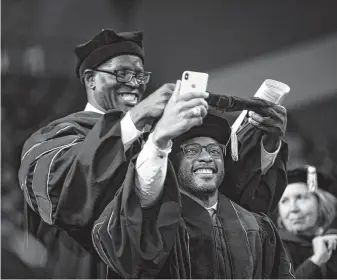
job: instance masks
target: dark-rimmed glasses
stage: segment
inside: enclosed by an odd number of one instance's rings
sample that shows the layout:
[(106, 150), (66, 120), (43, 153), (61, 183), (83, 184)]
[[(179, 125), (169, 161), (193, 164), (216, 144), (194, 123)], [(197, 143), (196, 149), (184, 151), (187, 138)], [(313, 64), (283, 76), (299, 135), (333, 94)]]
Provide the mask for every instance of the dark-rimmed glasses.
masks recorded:
[(184, 154), (187, 158), (195, 158), (199, 157), (203, 149), (205, 149), (213, 159), (217, 159), (222, 158), (225, 154), (226, 156), (226, 146), (224, 145), (219, 144), (211, 143), (205, 146), (197, 143), (192, 143), (190, 144), (184, 144), (180, 146), (180, 147)]
[(143, 72), (137, 72), (130, 70), (128, 70), (124, 69), (111, 71), (99, 69), (91, 69), (94, 71), (110, 74), (115, 76), (117, 81), (121, 83), (126, 83), (130, 82), (135, 76), (136, 81), (137, 79), (138, 84), (145, 84), (149, 83), (151, 75), (151, 72), (141, 71)]

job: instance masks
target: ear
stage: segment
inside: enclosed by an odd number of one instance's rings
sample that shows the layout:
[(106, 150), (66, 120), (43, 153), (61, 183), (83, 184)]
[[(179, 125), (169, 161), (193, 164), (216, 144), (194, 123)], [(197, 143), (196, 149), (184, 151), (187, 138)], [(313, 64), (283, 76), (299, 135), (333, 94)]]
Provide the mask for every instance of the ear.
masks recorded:
[(85, 70), (85, 71), (83, 75), (83, 82), (86, 86), (87, 87), (91, 89), (95, 89), (95, 72), (92, 70), (89, 69)]
[(277, 218), (277, 227), (280, 229), (284, 229), (285, 228), (281, 218), (279, 215)]

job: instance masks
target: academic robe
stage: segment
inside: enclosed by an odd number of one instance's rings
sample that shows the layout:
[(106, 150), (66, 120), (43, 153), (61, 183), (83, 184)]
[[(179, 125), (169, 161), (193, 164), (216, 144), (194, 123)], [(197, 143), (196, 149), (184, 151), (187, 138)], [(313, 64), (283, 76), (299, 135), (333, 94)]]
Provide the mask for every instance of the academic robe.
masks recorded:
[[(104, 115), (92, 112), (79, 112), (52, 122), (35, 133), (27, 140), (23, 148), (21, 166), (19, 172), (20, 185), (25, 197), (27, 229), (47, 247), (50, 257), (45, 270), (55, 278), (105, 278), (107, 271), (106, 266), (99, 260), (92, 245), (91, 238), (91, 230), (94, 222), (99, 216), (107, 204), (111, 201), (124, 179), (129, 160), (141, 150), (138, 140), (125, 152), (121, 137), (120, 120), (124, 114), (117, 110), (112, 110)], [(277, 191), (282, 193), (286, 185), (284, 178), (286, 158), (280, 152), (275, 163), (265, 175), (260, 174), (260, 134), (254, 138), (254, 128), (250, 127), (246, 132), (241, 132), (238, 136), (240, 143), (240, 159), (238, 163), (229, 164), (227, 180), (232, 182), (223, 190), (229, 198), (251, 210), (256, 210), (268, 213), (275, 205), (274, 201), (278, 200)], [(229, 177), (234, 173), (240, 172), (240, 176)], [(258, 194), (251, 197), (251, 193)]]
[[(256, 128), (245, 120), (240, 129), (237, 133), (237, 137), (239, 142), (239, 160), (235, 162), (231, 160), (226, 160), (225, 164), (226, 180), (219, 190), (229, 198), (246, 209), (253, 212), (262, 212), (271, 216), (277, 207), (279, 201), (287, 185), (287, 176), (288, 146), (286, 142), (281, 141), (281, 146), (274, 163), (265, 174), (261, 174), (261, 140), (264, 132)], [(227, 148), (227, 153), (231, 150)]]
[[(289, 232), (284, 229), (279, 229), (279, 233), (289, 257), (294, 266), (296, 278), (303, 279), (337, 279), (337, 252), (333, 251), (330, 259), (325, 265), (319, 266), (310, 261), (309, 258), (313, 255), (312, 238), (306, 238), (293, 234)], [(331, 229), (326, 232), (326, 234), (337, 234), (337, 229)]]
[[(154, 207), (147, 209), (141, 208), (139, 199), (134, 191), (135, 159), (130, 162), (127, 174), (122, 186), (96, 222), (92, 232), (93, 242), (101, 258), (116, 272), (123, 278), (217, 278), (221, 277), (236, 278), (294, 278), (292, 269), (277, 231), (270, 219), (264, 214), (256, 214), (249, 212), (219, 193), (217, 215), (222, 226), (226, 246), (224, 254), (225, 267), (219, 267), (214, 231), (211, 218), (207, 210), (188, 196), (180, 193), (178, 185), (172, 165), (169, 163), (163, 192), (161, 198)], [(220, 271), (225, 271), (221, 276)]]
[(56, 278), (102, 278), (106, 276), (107, 269), (96, 254), (91, 241), (91, 231), (93, 223), (99, 216), (107, 203), (111, 201), (124, 178), (128, 160), (141, 150), (137, 140), (127, 152), (125, 152), (121, 138), (120, 120), (123, 115), (121, 111), (113, 110), (104, 115), (92, 112), (79, 112), (57, 120), (42, 128), (32, 135), (26, 142), (23, 148), (21, 166), (19, 172), (19, 178), (26, 202), (26, 217), (28, 230), (46, 245), (49, 255), (46, 270), (46, 275)]

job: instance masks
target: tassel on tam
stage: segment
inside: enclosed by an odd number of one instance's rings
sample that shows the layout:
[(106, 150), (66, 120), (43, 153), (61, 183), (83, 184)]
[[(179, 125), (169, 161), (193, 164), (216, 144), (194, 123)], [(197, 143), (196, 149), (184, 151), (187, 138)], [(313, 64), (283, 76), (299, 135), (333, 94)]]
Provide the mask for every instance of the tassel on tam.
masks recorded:
[(288, 183), (288, 184), (297, 183), (304, 183), (308, 186), (308, 190), (313, 192), (317, 190), (318, 188), (326, 191), (330, 191), (330, 189), (333, 185), (335, 183), (335, 179), (331, 175), (321, 171), (315, 167), (313, 166), (308, 165), (304, 165), (287, 171)]
[(317, 172), (315, 167), (313, 166), (308, 166), (307, 169), (307, 185), (309, 189), (310, 192), (314, 192), (316, 191), (318, 187), (317, 176)]
[(236, 119), (231, 128), (231, 133), (230, 137), (231, 145), (231, 156), (233, 161), (238, 161), (239, 157), (238, 148), (238, 142), (237, 133), (243, 121), (246, 116), (248, 111), (247, 110), (243, 110), (237, 119)]
[(231, 135), (230, 140), (231, 138), (231, 154), (232, 160), (236, 162), (236, 160), (237, 162), (239, 158), (238, 151), (238, 140), (237, 136), (235, 132), (233, 133), (232, 131)]

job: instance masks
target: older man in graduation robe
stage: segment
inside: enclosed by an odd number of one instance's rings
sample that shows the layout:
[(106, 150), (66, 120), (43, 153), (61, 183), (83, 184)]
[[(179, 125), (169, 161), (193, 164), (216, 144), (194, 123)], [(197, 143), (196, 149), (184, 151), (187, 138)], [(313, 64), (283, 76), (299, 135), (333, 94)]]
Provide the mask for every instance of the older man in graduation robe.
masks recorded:
[(75, 52), (78, 59), (76, 74), (85, 85), (88, 101), (85, 110), (54, 121), (34, 133), (26, 142), (23, 148), (19, 177), (20, 184), (26, 200), (26, 214), (28, 230), (44, 243), (48, 250), (49, 256), (45, 273), (55, 278), (105, 278), (107, 269), (95, 254), (90, 237), (90, 232), (94, 221), (114, 195), (124, 178), (127, 164), (131, 157), (140, 151), (140, 138), (147, 129), (161, 114), (174, 89), (174, 84), (164, 84), (147, 98), (142, 100), (151, 73), (144, 70), (144, 57), (142, 32), (116, 33), (105, 28), (90, 41), (76, 47)]

